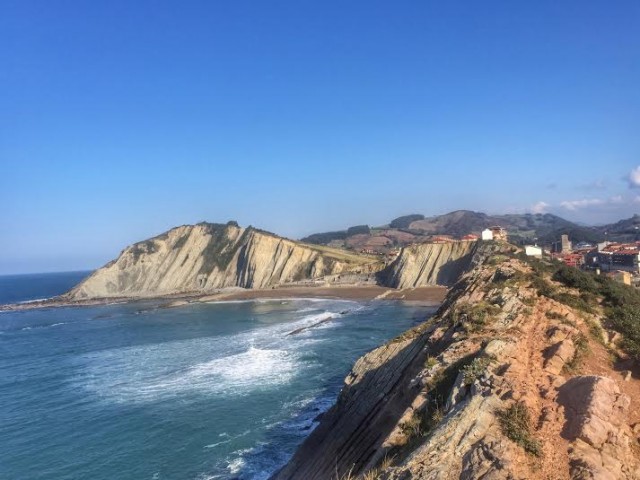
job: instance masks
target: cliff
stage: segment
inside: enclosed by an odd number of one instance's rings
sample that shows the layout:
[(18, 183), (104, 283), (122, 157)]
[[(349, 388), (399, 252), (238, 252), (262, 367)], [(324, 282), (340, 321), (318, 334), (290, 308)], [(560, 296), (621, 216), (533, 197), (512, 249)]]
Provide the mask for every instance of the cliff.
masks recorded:
[[(359, 359), (348, 376), (337, 402), (324, 416), (287, 465), (273, 477), (278, 480), (375, 479), (391, 480), (418, 479), (640, 479), (638, 440), (640, 433), (640, 382), (631, 357), (640, 357), (640, 337), (634, 323), (611, 323), (618, 310), (603, 310), (618, 303), (622, 312), (633, 298), (635, 310), (627, 310), (627, 315), (639, 315), (640, 294), (630, 290), (618, 291), (619, 287), (603, 279), (573, 277), (574, 273), (519, 256), (514, 247), (489, 243), (476, 248), (467, 273), (456, 284), (435, 316)], [(602, 326), (617, 325), (619, 333), (603, 330)]]
[[(124, 249), (117, 259), (100, 268), (60, 299), (72, 301), (120, 297), (147, 297), (180, 293), (206, 292), (225, 287), (239, 287), (256, 289), (326, 278), (328, 282), (337, 275), (379, 273), (384, 267), (383, 262), (377, 258), (340, 249), (308, 244), (287, 239), (251, 227), (243, 228), (232, 222), (226, 224), (203, 223), (177, 227), (161, 235), (132, 245)], [(459, 242), (450, 244), (421, 244), (404, 248), (394, 262), (381, 273), (381, 283), (389, 287), (400, 288), (433, 285), (451, 285), (468, 267), (476, 243)]]
[(337, 249), (300, 243), (252, 228), (242, 228), (231, 222), (225, 225), (205, 223), (178, 227), (151, 239), (131, 245), (122, 251), (118, 258), (99, 269), (64, 296), (72, 300), (113, 297), (142, 297), (185, 292), (204, 291), (233, 286), (248, 288), (265, 288), (280, 284), (349, 272), (367, 273), (379, 270), (382, 265), (374, 258), (355, 254)]
[(439, 285), (452, 286), (462, 274), (469, 267), (473, 253), (477, 246), (477, 242), (464, 242), (438, 243), (423, 243), (404, 247), (396, 259), (382, 274), (386, 285), (396, 288), (409, 288), (428, 285)]

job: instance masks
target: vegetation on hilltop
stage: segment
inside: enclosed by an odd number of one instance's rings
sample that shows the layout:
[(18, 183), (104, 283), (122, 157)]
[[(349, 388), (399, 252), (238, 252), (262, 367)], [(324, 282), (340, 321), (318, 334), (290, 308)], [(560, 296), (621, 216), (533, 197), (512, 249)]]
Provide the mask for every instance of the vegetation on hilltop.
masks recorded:
[(610, 225), (598, 226), (583, 226), (549, 213), (541, 214), (515, 214), (493, 215), (466, 210), (459, 210), (441, 215), (429, 217), (419, 214), (401, 216), (392, 220), (388, 226), (375, 227), (366, 232), (359, 226), (348, 229), (314, 234), (304, 238), (304, 242), (316, 244), (328, 244), (332, 242), (343, 242), (348, 245), (350, 237), (359, 234), (368, 233), (371, 237), (372, 245), (376, 244), (375, 240), (380, 236), (388, 238), (391, 245), (398, 246), (423, 241), (431, 235), (447, 235), (458, 237), (471, 233), (478, 233), (489, 226), (498, 225), (508, 230), (511, 243), (519, 244), (529, 243), (535, 241), (540, 244), (549, 245), (560, 240), (561, 235), (568, 234), (571, 240), (577, 242), (597, 243), (605, 240), (605, 231), (609, 240), (626, 241), (640, 240), (640, 214)]
[[(531, 279), (531, 283), (537, 290), (539, 294), (587, 313), (595, 313), (599, 308), (603, 308), (605, 326), (621, 334), (623, 338), (620, 345), (627, 354), (640, 361), (640, 289), (624, 284), (604, 275), (597, 275), (591, 272), (584, 271), (555, 262), (545, 262), (521, 255), (518, 257), (530, 263), (536, 273)], [(578, 291), (578, 295), (565, 291), (560, 291), (544, 278), (544, 274), (548, 275), (550, 279), (567, 287)]]
[(398, 217), (391, 221), (389, 225), (392, 228), (401, 229), (405, 228), (409, 228), (412, 223), (416, 221), (425, 219), (425, 216), (421, 214), (411, 214), (399, 217)]

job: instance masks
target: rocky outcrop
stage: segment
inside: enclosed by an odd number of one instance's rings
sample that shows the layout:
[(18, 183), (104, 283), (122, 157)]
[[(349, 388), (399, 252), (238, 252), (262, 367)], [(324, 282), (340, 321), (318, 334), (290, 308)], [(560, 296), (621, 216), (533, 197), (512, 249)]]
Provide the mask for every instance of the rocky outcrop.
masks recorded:
[(347, 272), (368, 273), (379, 269), (380, 265), (369, 257), (357, 255), (341, 250), (303, 244), (252, 228), (242, 228), (231, 222), (227, 225), (206, 223), (177, 227), (157, 237), (131, 245), (121, 252), (120, 256), (95, 272), (65, 296), (71, 300), (112, 297), (136, 297), (211, 290), (224, 287), (265, 288), (280, 284), (308, 279), (315, 279)]
[(537, 285), (547, 282), (567, 297), (577, 294), (551, 281), (549, 275), (516, 257), (514, 246), (486, 244), (478, 246), (470, 262), (470, 270), (460, 279), (434, 317), (357, 360), (335, 405), (325, 416), (289, 462), (274, 478), (278, 480), (311, 480), (371, 478), (386, 480), (428, 479), (433, 480), (466, 479), (502, 480), (521, 479), (640, 479), (636, 431), (630, 428), (633, 404), (630, 381), (590, 357), (607, 358), (607, 352), (592, 333), (600, 315), (584, 312), (539, 294)]
[(630, 398), (622, 393), (616, 382), (609, 378), (597, 376), (580, 376), (567, 381), (559, 390), (558, 400), (564, 407), (566, 420), (562, 434), (575, 445), (570, 453), (572, 479), (610, 479), (633, 478), (634, 472), (627, 467), (633, 464), (634, 456), (631, 445), (634, 435), (626, 421), (629, 410)]
[(383, 273), (384, 283), (388, 286), (396, 288), (409, 288), (430, 285), (438, 285), (449, 286), (453, 285), (469, 266), (473, 253), (477, 247), (477, 242), (461, 241), (457, 242), (437, 243), (425, 243), (413, 245), (403, 248), (398, 256), (390, 266)]

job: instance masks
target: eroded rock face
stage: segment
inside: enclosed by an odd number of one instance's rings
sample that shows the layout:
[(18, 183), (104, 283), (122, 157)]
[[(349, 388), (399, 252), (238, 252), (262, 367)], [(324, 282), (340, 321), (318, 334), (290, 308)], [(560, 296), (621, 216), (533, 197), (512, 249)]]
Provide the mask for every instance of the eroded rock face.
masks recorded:
[(455, 283), (470, 265), (472, 255), (477, 246), (477, 242), (452, 242), (450, 243), (426, 243), (413, 245), (403, 248), (401, 252), (385, 273), (386, 277), (385, 283), (389, 286), (396, 288), (409, 288), (430, 285), (440, 285), (449, 286)]
[[(486, 245), (473, 254), (470, 269), (453, 288), (435, 317), (361, 358), (354, 367), (337, 402), (290, 461), (274, 478), (278, 480), (373, 478), (384, 480), (517, 479), (640, 479), (640, 473), (632, 445), (635, 433), (628, 425), (629, 398), (621, 393), (620, 386), (610, 377), (575, 374), (577, 349), (575, 340), (594, 342), (588, 348), (601, 348), (596, 341), (587, 339), (589, 327), (584, 313), (537, 294), (531, 283), (533, 268), (505, 252), (491, 259), (497, 247)], [(580, 355), (587, 355), (583, 344)]]
[(419, 336), (394, 342), (379, 348), (359, 359), (346, 379), (344, 388), (336, 405), (324, 415), (320, 424), (303, 444), (292, 461), (277, 475), (277, 479), (294, 479), (323, 480), (346, 474), (351, 465), (363, 465), (376, 458), (381, 441), (396, 427), (396, 420), (409, 405), (417, 392), (417, 386), (408, 386), (407, 381), (416, 373), (415, 366), (423, 352), (426, 337)]
[(630, 401), (629, 397), (622, 394), (616, 382), (609, 378), (597, 376), (579, 376), (568, 380), (559, 390), (558, 402), (564, 406), (566, 422), (562, 433), (564, 437), (573, 442), (574, 446), (571, 452), (571, 465), (572, 477), (578, 479), (612, 479), (640, 478), (640, 472), (632, 468), (634, 458), (630, 443), (634, 441), (634, 435), (627, 423), (627, 417)]
[(199, 224), (177, 227), (162, 235), (126, 248), (115, 261), (111, 262), (95, 272), (67, 295), (72, 300), (80, 299), (129, 296), (149, 296), (182, 292), (203, 291), (232, 286), (247, 288), (264, 288), (279, 284), (349, 272), (368, 273), (382, 267), (370, 258), (336, 250), (306, 245), (251, 228), (241, 228), (234, 224)]

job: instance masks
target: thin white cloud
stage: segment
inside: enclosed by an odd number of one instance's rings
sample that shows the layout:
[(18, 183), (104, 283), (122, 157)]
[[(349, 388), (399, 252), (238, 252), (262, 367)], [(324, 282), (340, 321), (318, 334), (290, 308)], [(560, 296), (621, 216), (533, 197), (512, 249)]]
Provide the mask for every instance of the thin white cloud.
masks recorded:
[(638, 166), (631, 171), (628, 176), (628, 180), (630, 188), (640, 188), (640, 166)]
[(626, 203), (626, 202), (622, 195), (617, 195), (606, 199), (596, 198), (573, 200), (564, 201), (560, 203), (560, 206), (570, 211), (574, 211), (591, 207), (614, 205), (621, 205)]
[(535, 203), (530, 209), (531, 212), (535, 214), (542, 214), (547, 212), (549, 207), (551, 205), (543, 201), (538, 201), (540, 202)]
[(589, 207), (603, 205), (605, 202), (605, 200), (599, 199), (583, 199), (579, 200), (561, 201), (560, 206), (568, 210), (573, 211)]

